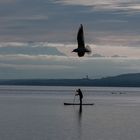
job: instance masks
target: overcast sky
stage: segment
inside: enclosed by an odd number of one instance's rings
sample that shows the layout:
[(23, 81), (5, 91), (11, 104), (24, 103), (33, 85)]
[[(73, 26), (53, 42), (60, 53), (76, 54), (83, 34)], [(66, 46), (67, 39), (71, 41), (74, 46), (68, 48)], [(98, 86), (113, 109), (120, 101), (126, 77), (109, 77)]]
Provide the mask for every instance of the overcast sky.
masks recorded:
[[(72, 0), (0, 0), (0, 79), (39, 78), (84, 78), (87, 74), (91, 78), (97, 78), (127, 73), (131, 73), (140, 72), (140, 0)], [(71, 51), (78, 46), (76, 38), (78, 29), (81, 23), (83, 24), (86, 44), (90, 46), (92, 50), (92, 54), (79, 58)]]

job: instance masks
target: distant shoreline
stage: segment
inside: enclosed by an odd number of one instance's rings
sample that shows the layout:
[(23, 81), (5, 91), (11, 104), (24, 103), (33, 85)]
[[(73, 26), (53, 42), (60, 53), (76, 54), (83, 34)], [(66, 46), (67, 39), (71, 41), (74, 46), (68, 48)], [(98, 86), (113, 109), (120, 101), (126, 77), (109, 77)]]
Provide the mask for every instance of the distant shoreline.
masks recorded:
[(28, 86), (77, 86), (98, 87), (140, 87), (140, 73), (134, 73), (132, 74), (124, 74), (116, 76), (109, 77), (98, 79), (85, 79), (87, 78), (81, 79), (16, 79), (0, 80), (0, 85), (7, 85)]

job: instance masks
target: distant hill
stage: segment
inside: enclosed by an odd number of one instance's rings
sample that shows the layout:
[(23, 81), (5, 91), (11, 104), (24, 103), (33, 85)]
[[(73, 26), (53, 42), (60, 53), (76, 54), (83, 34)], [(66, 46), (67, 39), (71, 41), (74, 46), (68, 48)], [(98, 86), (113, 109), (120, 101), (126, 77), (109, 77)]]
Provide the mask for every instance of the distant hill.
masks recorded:
[(95, 79), (94, 81), (94, 85), (97, 86), (110, 86), (125, 87), (140, 87), (140, 73), (134, 73), (132, 74), (124, 74), (116, 76), (103, 78), (99, 79)]
[(124, 74), (116, 76), (109, 77), (98, 79), (85, 79), (87, 78), (81, 79), (25, 79), (7, 80), (0, 80), (0, 85), (24, 85), (41, 86), (99, 86), (116, 87), (140, 87), (140, 73), (136, 73), (132, 74)]

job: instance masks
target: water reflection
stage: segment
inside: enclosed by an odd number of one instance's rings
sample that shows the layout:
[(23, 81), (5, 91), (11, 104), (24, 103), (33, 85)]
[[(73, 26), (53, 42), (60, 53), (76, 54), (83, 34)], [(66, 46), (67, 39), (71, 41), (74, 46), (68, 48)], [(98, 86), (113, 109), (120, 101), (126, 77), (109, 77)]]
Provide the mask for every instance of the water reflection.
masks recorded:
[(79, 106), (78, 115), (78, 121), (77, 119), (78, 125), (78, 134), (79, 132), (78, 136), (80, 140), (82, 137), (82, 113), (83, 109), (82, 111), (82, 105)]
[(82, 117), (82, 105), (80, 105), (79, 108), (79, 121), (81, 121)]

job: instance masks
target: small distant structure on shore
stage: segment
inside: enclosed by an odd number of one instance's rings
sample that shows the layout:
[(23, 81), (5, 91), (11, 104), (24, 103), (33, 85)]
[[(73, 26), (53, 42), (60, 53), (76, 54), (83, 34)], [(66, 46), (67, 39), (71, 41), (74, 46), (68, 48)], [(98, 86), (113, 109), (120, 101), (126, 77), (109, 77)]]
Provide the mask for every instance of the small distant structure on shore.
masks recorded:
[(89, 80), (89, 76), (87, 74), (86, 77), (85, 77), (81, 79), (88, 80)]

